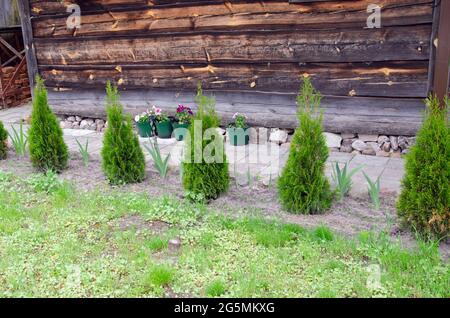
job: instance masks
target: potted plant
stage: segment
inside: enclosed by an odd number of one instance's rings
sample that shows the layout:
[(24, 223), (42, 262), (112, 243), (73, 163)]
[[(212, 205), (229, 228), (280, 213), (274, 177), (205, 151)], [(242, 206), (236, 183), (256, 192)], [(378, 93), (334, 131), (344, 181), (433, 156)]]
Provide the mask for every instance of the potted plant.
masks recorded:
[(153, 131), (151, 113), (147, 110), (147, 111), (142, 113), (135, 116), (135, 120), (138, 131), (139, 136), (142, 137), (146, 138), (154, 136), (153, 135)]
[(167, 115), (162, 112), (162, 109), (155, 106), (154, 105), (152, 109), (152, 113), (151, 117), (153, 118), (156, 128), (156, 131), (159, 138), (166, 138), (164, 139), (171, 138), (171, 137), (173, 129), (171, 121)]
[(230, 142), (231, 145), (236, 146), (248, 145), (250, 140), (249, 131), (247, 123), (247, 115), (239, 113), (235, 113), (233, 116), (234, 123), (230, 124), (227, 130)]
[(191, 120), (193, 116), (194, 115), (192, 109), (188, 107), (183, 105), (179, 105), (176, 111), (176, 113), (175, 118), (176, 120), (173, 124), (174, 131), (175, 133), (175, 137), (177, 141), (182, 141), (184, 138), (191, 122)]

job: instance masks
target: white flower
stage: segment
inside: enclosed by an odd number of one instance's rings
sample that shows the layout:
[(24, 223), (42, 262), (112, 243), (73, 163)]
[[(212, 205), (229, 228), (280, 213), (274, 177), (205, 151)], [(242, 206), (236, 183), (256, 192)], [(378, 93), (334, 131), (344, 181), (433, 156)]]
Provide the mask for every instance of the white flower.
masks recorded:
[(139, 122), (140, 118), (140, 115), (136, 115), (134, 119), (135, 119), (135, 122)]
[(242, 118), (248, 119), (248, 118), (245, 114), (237, 113), (239, 112), (235, 113), (233, 116), (233, 119), (235, 119), (239, 117), (244, 117)]

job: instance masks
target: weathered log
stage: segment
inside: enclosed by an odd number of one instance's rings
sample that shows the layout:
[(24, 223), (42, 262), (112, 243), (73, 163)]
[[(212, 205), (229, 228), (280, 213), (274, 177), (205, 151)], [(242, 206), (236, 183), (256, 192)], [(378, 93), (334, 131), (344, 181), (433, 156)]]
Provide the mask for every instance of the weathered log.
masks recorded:
[[(419, 99), (400, 99), (356, 97), (342, 97), (324, 96), (322, 106), (325, 112), (324, 127), (325, 131), (336, 132), (405, 135), (414, 135), (420, 126), (422, 118), (421, 113), (424, 108), (423, 101)], [(230, 122), (235, 112), (245, 112), (249, 117), (249, 121), (252, 126), (258, 126), (288, 128), (296, 128), (297, 122), (295, 100), (295, 94), (239, 93), (232, 93), (216, 91), (211, 93), (216, 97), (217, 102), (216, 107), (218, 114), (223, 118), (223, 126)], [(75, 90), (59, 92), (49, 91), (49, 103), (57, 114), (76, 115), (101, 118), (105, 117), (105, 95), (104, 90), (86, 90), (80, 91)], [(184, 104), (195, 108), (195, 96), (194, 92), (149, 90), (141, 90), (137, 91), (121, 91), (121, 100), (126, 112), (133, 115), (141, 112), (154, 105), (158, 105), (173, 114), (178, 104)]]
[(205, 89), (284, 92), (296, 92), (301, 82), (301, 76), (308, 75), (317, 89), (327, 95), (410, 97), (425, 97), (427, 82), (427, 62), (420, 62), (374, 63), (369, 66), (363, 63), (342, 63), (300, 64), (289, 63), (254, 65), (241, 64), (225, 65), (193, 65), (189, 66), (177, 65), (123, 65), (119, 67), (112, 65), (60, 66), (41, 66), (40, 71), (47, 83), (51, 87), (85, 88), (94, 87), (103, 87), (108, 79), (127, 89), (147, 88), (195, 89), (197, 82), (201, 81)]
[[(187, 32), (196, 31), (258, 29), (262, 30), (279, 29), (299, 30), (310, 29), (333, 29), (337, 27), (365, 27), (368, 15), (366, 11), (369, 1), (341, 2), (339, 9), (327, 3), (314, 3), (302, 5), (284, 3), (268, 3), (266, 7), (258, 3), (239, 4), (233, 5), (233, 11), (223, 4), (217, 5), (213, 8), (209, 6), (180, 7), (142, 10), (127, 10), (115, 12), (106, 11), (98, 14), (88, 14), (83, 11), (81, 28), (75, 32), (68, 30), (66, 25), (67, 15), (34, 19), (33, 26), (35, 32), (34, 37), (71, 37), (103, 35), (163, 33), (161, 32)], [(432, 22), (432, 5), (429, 1), (395, 0), (384, 0), (383, 15), (383, 26), (406, 25), (412, 25)]]
[(395, 27), (372, 30), (364, 29), (309, 31), (299, 33), (285, 32), (265, 32), (261, 34), (234, 34), (167, 36), (153, 36), (138, 38), (121, 38), (85, 39), (81, 38), (60, 41), (36, 40), (38, 62), (42, 65), (125, 64), (180, 63), (184, 64), (199, 63), (238, 63), (291, 62), (354, 62), (404, 60), (428, 60), (431, 25), (420, 25), (408, 27)]

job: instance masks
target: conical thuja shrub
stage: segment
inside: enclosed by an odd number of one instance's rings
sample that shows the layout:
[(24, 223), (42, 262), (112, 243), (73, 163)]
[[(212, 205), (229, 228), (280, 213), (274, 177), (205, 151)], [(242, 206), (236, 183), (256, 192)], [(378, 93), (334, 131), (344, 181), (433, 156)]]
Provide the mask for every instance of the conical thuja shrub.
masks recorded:
[(0, 121), (0, 160), (6, 159), (7, 155), (7, 144), (8, 134), (5, 128), (4, 127), (3, 122)]
[(46, 171), (51, 170), (59, 173), (67, 167), (68, 157), (68, 149), (63, 138), (63, 132), (56, 117), (48, 105), (47, 91), (44, 85), (44, 81), (38, 76), (36, 78), (36, 86), (34, 91), (33, 106), (31, 120), (31, 126), (29, 130), (29, 148), (31, 160), (34, 167), (41, 171)]
[(405, 175), (402, 181), (402, 189), (397, 206), (397, 212), (404, 224), (425, 237), (444, 237), (449, 235), (450, 207), (450, 128), (448, 120), (448, 98), (444, 106), (440, 107), (439, 100), (431, 95), (426, 101), (426, 110), (423, 124), (417, 135), (416, 144), (410, 149), (410, 153), (406, 156)]
[(279, 198), (283, 207), (287, 210), (293, 213), (309, 214), (322, 212), (326, 210), (330, 207), (332, 199), (332, 192), (330, 188), (329, 182), (325, 175), (325, 166), (328, 155), (328, 150), (323, 133), (322, 125), (323, 117), (320, 107), (321, 96), (313, 87), (308, 77), (304, 79), (303, 84), (297, 97), (299, 126), (295, 132), (291, 144), (288, 160), (278, 181)]
[(102, 151), (101, 151), (103, 171), (111, 184), (120, 184), (135, 183), (143, 181), (145, 177), (145, 158), (137, 136), (133, 131), (132, 122), (130, 116), (124, 116), (123, 112), (123, 108), (120, 103), (118, 90), (108, 82), (106, 88), (107, 96), (106, 105), (107, 119), (108, 125), (105, 132)]
[(217, 131), (220, 121), (215, 111), (215, 102), (214, 98), (205, 96), (199, 84), (196, 100), (198, 106), (198, 110), (191, 124), (188, 138), (186, 138), (185, 155), (183, 166), (183, 185), (185, 190), (196, 194), (200, 194), (206, 199), (216, 199), (219, 195), (227, 190), (229, 185), (229, 177), (228, 164), (224, 148), (224, 142), (223, 137)]

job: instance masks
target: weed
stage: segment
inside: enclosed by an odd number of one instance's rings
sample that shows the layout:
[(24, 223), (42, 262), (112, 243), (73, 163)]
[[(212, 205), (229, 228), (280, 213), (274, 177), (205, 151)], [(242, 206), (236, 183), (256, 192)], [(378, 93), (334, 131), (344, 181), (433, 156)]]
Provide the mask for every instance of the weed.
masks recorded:
[(151, 156), (153, 160), (154, 166), (157, 170), (162, 178), (165, 178), (167, 174), (169, 165), (170, 155), (169, 153), (164, 159), (163, 159), (161, 155), (160, 149), (156, 139), (153, 141), (149, 137), (149, 142), (150, 146), (146, 145), (144, 145), (147, 150)]
[(28, 141), (28, 136), (24, 133), (23, 129), (23, 125), (21, 121), (19, 131), (16, 130), (14, 126), (12, 126), (13, 133), (12, 134), (10, 133), (9, 135), (11, 139), (14, 148), (16, 152), (19, 156), (25, 156), (26, 152), (26, 149)]
[(372, 181), (368, 175), (364, 172), (363, 173), (368, 183), (368, 189), (369, 195), (374, 205), (375, 209), (379, 210), (381, 206), (380, 195), (379, 197), (380, 189), (380, 176), (378, 177), (376, 181)]
[(332, 177), (337, 189), (337, 193), (339, 200), (342, 200), (347, 194), (350, 190), (352, 186), (352, 179), (353, 175), (359, 171), (363, 167), (361, 166), (355, 168), (349, 172), (348, 169), (348, 163), (345, 163), (344, 167), (341, 171), (341, 169), (338, 162), (335, 162), (332, 173)]
[(79, 152), (82, 158), (83, 163), (86, 168), (89, 164), (89, 154), (88, 150), (89, 140), (87, 139), (85, 144), (84, 146), (80, 143), (78, 139), (75, 139), (79, 148)]

